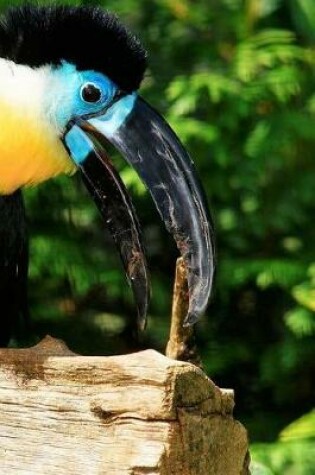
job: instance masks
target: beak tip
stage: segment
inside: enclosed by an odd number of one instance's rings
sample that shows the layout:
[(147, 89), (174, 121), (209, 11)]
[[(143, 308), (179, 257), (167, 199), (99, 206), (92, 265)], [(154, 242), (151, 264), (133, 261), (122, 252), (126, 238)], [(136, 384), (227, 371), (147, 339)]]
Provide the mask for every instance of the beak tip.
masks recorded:
[(187, 328), (192, 326), (198, 322), (200, 318), (200, 315), (196, 313), (190, 312), (189, 312), (186, 317), (183, 324), (184, 327)]
[(137, 329), (142, 332), (146, 329), (147, 323), (147, 317), (148, 309), (150, 301), (151, 294), (151, 290), (149, 281), (149, 277), (146, 260), (144, 254), (141, 254), (142, 258), (139, 262), (141, 265), (140, 267), (136, 267), (137, 272), (131, 275), (133, 276), (127, 275), (127, 280), (131, 286), (136, 304), (137, 312)]
[(142, 332), (144, 332), (147, 326), (147, 319), (146, 317), (142, 317), (138, 319), (138, 330)]
[(146, 305), (145, 308), (140, 309), (138, 306), (137, 325), (138, 331), (142, 332), (145, 331), (145, 330), (147, 326), (147, 311), (148, 305)]

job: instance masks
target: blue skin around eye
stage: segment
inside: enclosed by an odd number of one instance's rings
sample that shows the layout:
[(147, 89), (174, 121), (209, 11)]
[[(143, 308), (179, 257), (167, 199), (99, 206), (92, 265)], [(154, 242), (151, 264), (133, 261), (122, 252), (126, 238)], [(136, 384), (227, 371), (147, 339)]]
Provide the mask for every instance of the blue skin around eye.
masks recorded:
[[(122, 99), (114, 104), (105, 114), (93, 119), (88, 120), (90, 123), (105, 136), (109, 138), (115, 134), (120, 127), (126, 120), (133, 108), (137, 96), (136, 94), (132, 94), (122, 98)], [(93, 143), (79, 126), (75, 125), (65, 134), (64, 140), (70, 153), (71, 157), (77, 165), (81, 165), (88, 156), (94, 149)]]
[[(48, 115), (52, 116), (61, 130), (65, 127), (70, 120), (78, 117), (96, 113), (102, 110), (110, 104), (118, 89), (118, 87), (106, 76), (95, 71), (78, 71), (74, 65), (64, 61), (60, 66), (51, 70), (51, 74), (45, 99), (45, 105)], [(82, 87), (90, 82), (100, 89), (102, 95), (100, 100), (95, 103), (89, 103), (83, 100), (81, 94)]]
[[(63, 61), (61, 66), (52, 71), (52, 84), (51, 91), (48, 91), (46, 99), (46, 106), (48, 111), (52, 111), (56, 121), (62, 131), (70, 121), (91, 114), (95, 114), (99, 111), (100, 115), (88, 120), (91, 124), (108, 138), (114, 135), (125, 121), (133, 109), (137, 97), (136, 93), (129, 94), (116, 102), (103, 114), (100, 113), (105, 107), (111, 103), (118, 89), (118, 87), (106, 76), (94, 71), (89, 71), (79, 72), (74, 65)], [(93, 143), (80, 128), (79, 126), (75, 125), (64, 135), (64, 141), (67, 146), (72, 158), (78, 166), (80, 165), (94, 149)], [(102, 96), (99, 102), (93, 103), (88, 103), (83, 100), (81, 96), (81, 89), (86, 83), (91, 83), (99, 87), (102, 92)]]
[[(137, 95), (135, 94), (131, 94), (124, 97), (113, 105), (105, 114), (93, 119), (88, 120), (90, 123), (105, 136), (109, 138), (115, 134), (120, 127), (126, 120), (133, 108)], [(75, 125), (65, 134), (64, 140), (70, 153), (71, 157), (78, 166), (83, 163), (88, 156), (94, 149), (93, 143), (79, 126)]]
[[(74, 105), (75, 116), (80, 116), (92, 113), (94, 113), (110, 104), (113, 99), (118, 88), (112, 81), (105, 76), (101, 74), (96, 72), (92, 72), (91, 71), (80, 73), (82, 85), (77, 91), (76, 93)], [(88, 103), (83, 100), (81, 96), (81, 89), (83, 85), (91, 83), (100, 89), (102, 95), (100, 100), (95, 103)]]

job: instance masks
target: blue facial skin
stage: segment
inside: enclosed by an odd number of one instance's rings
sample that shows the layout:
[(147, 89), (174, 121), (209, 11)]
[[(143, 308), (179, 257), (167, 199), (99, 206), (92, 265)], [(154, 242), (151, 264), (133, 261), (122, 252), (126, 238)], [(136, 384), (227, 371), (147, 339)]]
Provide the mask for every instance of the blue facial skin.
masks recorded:
[(102, 133), (105, 137), (109, 138), (113, 136), (117, 133), (119, 129), (125, 122), (127, 118), (133, 110), (137, 97), (137, 93), (132, 93), (124, 97), (112, 105), (104, 115), (100, 115), (89, 119), (89, 123), (93, 125), (98, 131)]
[(70, 153), (71, 157), (77, 165), (81, 165), (91, 152), (93, 152), (94, 148), (93, 142), (89, 139), (85, 132), (80, 129), (77, 125), (75, 125), (65, 134), (64, 141)]
[[(46, 96), (46, 109), (50, 110), (53, 114), (58, 126), (61, 130), (66, 126), (69, 121), (82, 116), (96, 113), (100, 111), (110, 104), (119, 88), (106, 76), (94, 71), (78, 71), (74, 65), (63, 61), (61, 66), (52, 70), (48, 87), (49, 89)], [(100, 100), (94, 103), (85, 101), (82, 97), (82, 88), (88, 84), (94, 84), (101, 92), (101, 96)]]
[[(112, 136), (124, 122), (132, 110), (137, 96), (135, 93), (125, 96), (110, 106), (119, 88), (106, 76), (94, 71), (77, 71), (75, 66), (64, 61), (61, 66), (52, 71), (51, 86), (46, 98), (46, 107), (49, 114), (53, 115), (59, 129), (64, 130), (71, 120), (78, 123), (81, 117), (88, 121), (95, 126), (100, 125), (102, 126), (97, 128), (106, 136)], [(65, 135), (63, 139), (71, 155), (71, 158), (79, 165), (83, 162), (90, 152), (93, 151), (93, 143), (77, 125), (73, 125)], [(82, 98), (82, 90), (86, 84), (94, 84), (101, 92), (101, 99), (95, 103), (87, 102)], [(91, 119), (87, 118), (91, 115)]]

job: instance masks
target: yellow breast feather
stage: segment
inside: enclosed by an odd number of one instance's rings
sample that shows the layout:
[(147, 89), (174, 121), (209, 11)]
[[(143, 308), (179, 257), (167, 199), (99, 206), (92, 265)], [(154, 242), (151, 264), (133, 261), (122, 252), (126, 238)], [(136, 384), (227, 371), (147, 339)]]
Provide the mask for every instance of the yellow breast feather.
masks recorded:
[(27, 110), (16, 109), (4, 101), (0, 99), (0, 194), (9, 194), (22, 186), (29, 186), (37, 184), (60, 174), (73, 174), (76, 170), (76, 166), (67, 153), (61, 141), (48, 123), (38, 115), (32, 114)]

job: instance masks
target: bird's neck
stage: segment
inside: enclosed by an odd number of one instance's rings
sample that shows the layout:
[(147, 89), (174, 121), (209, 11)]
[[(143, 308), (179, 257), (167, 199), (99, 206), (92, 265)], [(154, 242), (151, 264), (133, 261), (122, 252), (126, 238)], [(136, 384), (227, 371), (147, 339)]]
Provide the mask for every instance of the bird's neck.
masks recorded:
[(69, 158), (60, 140), (56, 129), (46, 116), (43, 105), (46, 88), (47, 68), (33, 69), (29, 67), (15, 64), (7, 60), (0, 58), (0, 194), (10, 194), (22, 186), (36, 184), (61, 173), (72, 173), (76, 168)]

